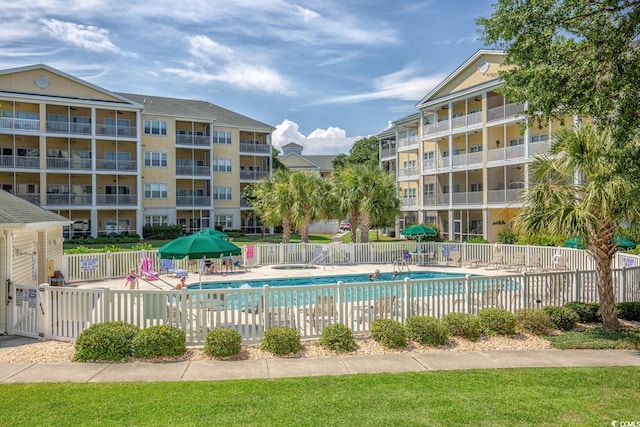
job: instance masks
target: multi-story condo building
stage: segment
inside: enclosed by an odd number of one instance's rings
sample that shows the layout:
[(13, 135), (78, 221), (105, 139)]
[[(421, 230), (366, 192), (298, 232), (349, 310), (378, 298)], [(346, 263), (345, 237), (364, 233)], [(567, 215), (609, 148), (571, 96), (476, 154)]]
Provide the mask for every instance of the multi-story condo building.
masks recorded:
[(66, 235), (82, 233), (94, 236), (105, 234), (136, 233), (141, 235), (146, 224), (182, 224), (187, 233), (215, 226), (227, 229), (241, 229), (248, 233), (260, 232), (255, 216), (243, 196), (244, 187), (271, 173), (271, 126), (208, 102), (112, 92), (45, 65), (41, 64), (0, 71), (0, 188), (74, 221)]
[(499, 51), (480, 50), (446, 78), (416, 104), (418, 113), (397, 120), (387, 129), (377, 135), (380, 141), (380, 159), (382, 168), (395, 174), (401, 206), (398, 228), (420, 222), (437, 224), (444, 239), (462, 241), (478, 236), (495, 242), (499, 232), (511, 226), (514, 217), (521, 205), (519, 198), (528, 185), (528, 167), (534, 156), (548, 151), (551, 133), (561, 124), (555, 121), (541, 127), (536, 123), (529, 123), (524, 114), (525, 104), (511, 102), (496, 91), (501, 82), (497, 72), (503, 65), (504, 53)]

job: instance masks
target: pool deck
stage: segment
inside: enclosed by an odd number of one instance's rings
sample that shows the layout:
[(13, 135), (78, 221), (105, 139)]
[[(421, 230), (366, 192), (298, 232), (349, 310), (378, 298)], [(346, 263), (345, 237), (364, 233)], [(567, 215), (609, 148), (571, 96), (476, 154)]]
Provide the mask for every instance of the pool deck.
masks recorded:
[[(267, 280), (279, 278), (291, 278), (315, 276), (329, 276), (359, 274), (368, 275), (378, 270), (383, 274), (391, 274), (394, 270), (394, 266), (387, 264), (361, 264), (359, 265), (319, 266), (314, 269), (279, 269), (272, 266), (264, 266), (254, 267), (246, 270), (212, 274), (200, 276), (197, 272), (190, 272), (187, 278), (187, 283), (191, 286), (197, 285), (201, 279), (202, 283), (237, 281), (242, 280), (250, 281), (257, 280)], [(450, 273), (459, 273), (475, 275), (498, 276), (498, 275), (515, 274), (504, 269), (487, 269), (483, 267), (461, 267), (447, 266), (443, 264), (437, 264), (426, 266), (410, 265), (408, 269), (412, 272), (417, 271), (428, 271)], [(81, 288), (116, 288), (125, 289), (126, 277), (115, 279), (73, 283), (66, 286)], [(138, 289), (158, 290), (158, 288), (166, 290), (177, 284), (180, 279), (163, 273), (159, 280), (150, 282), (140, 279)], [(403, 267), (400, 276), (406, 272), (406, 267)]]

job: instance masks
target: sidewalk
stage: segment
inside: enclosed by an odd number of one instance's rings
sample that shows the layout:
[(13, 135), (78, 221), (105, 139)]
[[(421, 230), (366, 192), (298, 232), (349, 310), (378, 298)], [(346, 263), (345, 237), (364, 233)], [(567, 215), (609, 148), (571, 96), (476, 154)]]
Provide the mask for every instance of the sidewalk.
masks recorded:
[(417, 372), (446, 370), (550, 367), (636, 366), (640, 366), (640, 350), (518, 350), (512, 351), (478, 352), (453, 352), (358, 356), (344, 356), (292, 359), (277, 359), (234, 361), (216, 361), (212, 360), (156, 363), (0, 363), (0, 384), (48, 382), (91, 382), (203, 381), (244, 379), (272, 379), (290, 377), (324, 376), (379, 373)]

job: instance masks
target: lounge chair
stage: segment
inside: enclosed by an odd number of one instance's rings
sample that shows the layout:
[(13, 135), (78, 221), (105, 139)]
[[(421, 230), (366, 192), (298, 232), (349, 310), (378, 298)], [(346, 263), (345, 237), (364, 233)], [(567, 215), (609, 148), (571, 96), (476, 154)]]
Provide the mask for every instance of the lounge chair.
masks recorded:
[(168, 275), (172, 275), (177, 278), (180, 277), (188, 277), (188, 271), (183, 269), (176, 269), (173, 260), (167, 259), (163, 259), (165, 260), (161, 260), (161, 269), (160, 267), (161, 272), (165, 270)]
[(498, 269), (502, 265), (503, 255), (500, 253), (495, 253), (492, 258), (486, 266), (486, 269)]
[(455, 266), (460, 266), (461, 264), (460, 252), (458, 251), (451, 251), (447, 260), (447, 266), (451, 263)]
[(568, 258), (565, 256), (559, 256), (555, 257), (554, 255), (554, 261), (553, 259), (554, 265), (554, 269), (557, 270), (567, 270), (569, 269), (568, 264)]
[(524, 268), (528, 271), (537, 271), (542, 270), (542, 266), (540, 254), (536, 252), (535, 252), (531, 254), (529, 262), (526, 264)]
[(314, 333), (319, 333), (323, 328), (335, 322), (336, 314), (334, 295), (318, 295), (315, 303), (308, 314), (308, 320), (314, 329)]
[(519, 272), (525, 268), (526, 260), (525, 254), (519, 253), (514, 256), (512, 260), (508, 265), (507, 263), (507, 271), (512, 271)]
[(153, 262), (150, 257), (142, 257), (139, 269), (140, 273), (140, 277), (147, 280), (156, 280), (160, 278), (160, 273), (156, 272), (153, 268)]
[(357, 313), (355, 315), (355, 319), (358, 323), (362, 323), (365, 319), (371, 321), (380, 318), (392, 318), (398, 313), (397, 300), (395, 296), (381, 297), (375, 301), (373, 306), (362, 309), (357, 309)]

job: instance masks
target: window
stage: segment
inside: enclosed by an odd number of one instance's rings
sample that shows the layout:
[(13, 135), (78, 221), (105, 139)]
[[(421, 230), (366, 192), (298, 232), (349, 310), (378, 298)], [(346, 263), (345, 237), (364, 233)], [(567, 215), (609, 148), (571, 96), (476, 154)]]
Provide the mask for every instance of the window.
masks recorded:
[(149, 135), (160, 135), (167, 136), (167, 122), (158, 120), (144, 120), (144, 134)]
[(447, 185), (443, 185), (443, 194), (448, 194), (449, 192), (449, 186)]
[(532, 143), (536, 143), (541, 142), (548, 141), (549, 137), (549, 135), (545, 133), (546, 134), (540, 134), (531, 136), (531, 141)]
[(168, 184), (144, 184), (144, 197), (147, 199), (168, 199)]
[(416, 167), (416, 160), (407, 160), (403, 162), (403, 169), (414, 168)]
[(232, 200), (232, 187), (230, 186), (219, 186), (217, 187), (213, 187), (213, 199), (216, 200)]
[(509, 140), (509, 145), (510, 147), (522, 145), (524, 144), (524, 138), (520, 137), (522, 138), (518, 138)]
[(435, 157), (435, 152), (433, 151), (426, 151), (428, 152), (424, 152), (424, 160), (433, 160)]
[(144, 217), (144, 222), (145, 226), (164, 225), (168, 225), (168, 216), (166, 215), (149, 215)]
[(482, 145), (477, 145), (473, 146), (469, 146), (471, 147), (469, 149), (470, 153), (478, 152), (482, 152)]
[(231, 159), (218, 159), (214, 158), (212, 164), (214, 173), (215, 172), (232, 172), (232, 163)]
[(233, 227), (233, 216), (231, 215), (215, 215), (215, 226), (224, 229), (232, 229)]
[(144, 167), (167, 167), (168, 163), (167, 160), (168, 156), (167, 152), (144, 152)]
[(216, 144), (230, 144), (232, 143), (231, 132), (229, 131), (213, 131), (213, 143)]
[(470, 186), (470, 191), (473, 192), (480, 192), (483, 190), (483, 186), (481, 182), (479, 183), (471, 183)]
[(417, 188), (404, 188), (403, 191), (403, 198), (415, 198), (417, 194), (416, 189)]
[(435, 194), (435, 184), (433, 183), (427, 183), (429, 184), (424, 184), (424, 195), (427, 196), (434, 196)]

